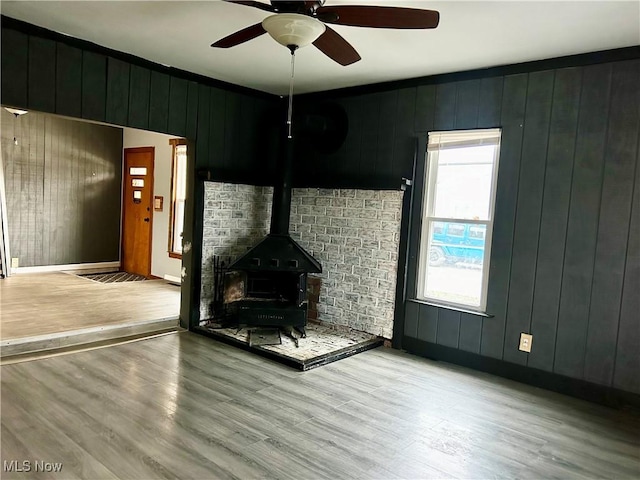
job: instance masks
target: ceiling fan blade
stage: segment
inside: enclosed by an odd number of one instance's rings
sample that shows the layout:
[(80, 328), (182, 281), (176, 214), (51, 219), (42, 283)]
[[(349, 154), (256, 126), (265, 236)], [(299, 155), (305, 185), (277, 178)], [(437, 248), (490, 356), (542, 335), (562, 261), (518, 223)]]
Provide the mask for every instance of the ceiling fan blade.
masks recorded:
[(312, 44), (316, 47), (331, 59), (344, 66), (352, 64), (362, 59), (355, 49), (340, 35), (328, 26), (327, 25), (325, 32)]
[(326, 22), (339, 25), (380, 28), (403, 29), (423, 29), (436, 28), (439, 22), (439, 12), (430, 10), (395, 7), (367, 6), (329, 6), (317, 8), (317, 15)]
[(223, 0), (228, 3), (232, 3), (237, 4), (248, 6), (260, 9), (266, 11), (271, 12), (275, 11), (272, 5), (266, 4), (258, 1), (244, 0)]
[(211, 47), (222, 48), (229, 48), (253, 39), (265, 33), (266, 33), (261, 23), (258, 23), (236, 32), (212, 44)]

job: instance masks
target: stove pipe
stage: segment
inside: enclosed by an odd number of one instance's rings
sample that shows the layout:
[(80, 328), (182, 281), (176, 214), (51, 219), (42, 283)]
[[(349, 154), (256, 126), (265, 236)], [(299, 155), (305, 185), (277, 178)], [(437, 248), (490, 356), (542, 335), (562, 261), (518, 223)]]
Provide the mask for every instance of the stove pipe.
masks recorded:
[(281, 156), (278, 175), (274, 185), (272, 205), (272, 210), (270, 230), (270, 235), (289, 235), (290, 217), (290, 212), (292, 193), (293, 167), (294, 144), (292, 138), (285, 138), (284, 155)]

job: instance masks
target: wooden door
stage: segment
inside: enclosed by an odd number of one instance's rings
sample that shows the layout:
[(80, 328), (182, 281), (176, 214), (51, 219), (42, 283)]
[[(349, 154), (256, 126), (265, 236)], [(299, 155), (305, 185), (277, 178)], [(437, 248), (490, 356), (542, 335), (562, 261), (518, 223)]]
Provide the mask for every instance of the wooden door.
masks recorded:
[(126, 272), (150, 277), (151, 271), (152, 215), (154, 164), (154, 147), (141, 147), (124, 149), (124, 172), (122, 234), (122, 269)]

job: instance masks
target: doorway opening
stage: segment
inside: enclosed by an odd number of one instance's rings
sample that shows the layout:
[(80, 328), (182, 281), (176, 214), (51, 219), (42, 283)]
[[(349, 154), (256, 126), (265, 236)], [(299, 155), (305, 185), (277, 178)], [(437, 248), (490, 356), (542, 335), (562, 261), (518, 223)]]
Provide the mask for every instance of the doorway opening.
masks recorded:
[[(168, 246), (172, 185), (172, 136), (30, 111), (21, 117), (16, 131), (13, 116), (3, 108), (1, 112), (2, 182), (5, 194), (0, 205), (6, 212), (3, 233), (8, 252), (6, 277), (0, 281), (0, 342), (3, 360), (9, 356), (119, 338), (176, 330), (179, 322), (180, 302), (181, 259), (169, 256)], [(98, 282), (92, 275), (129, 270), (142, 278), (135, 282)], [(145, 159), (150, 161), (145, 175), (130, 175), (130, 168), (142, 168), (136, 164)], [(139, 219), (142, 228), (135, 224), (132, 230), (127, 227), (128, 218)], [(141, 206), (140, 211), (130, 210), (131, 206)]]

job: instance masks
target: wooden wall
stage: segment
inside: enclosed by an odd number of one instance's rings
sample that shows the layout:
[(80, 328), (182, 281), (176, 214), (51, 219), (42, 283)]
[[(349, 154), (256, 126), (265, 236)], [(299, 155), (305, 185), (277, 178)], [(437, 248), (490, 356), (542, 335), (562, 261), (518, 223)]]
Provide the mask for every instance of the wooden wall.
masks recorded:
[[(435, 77), (418, 84), (362, 93), (357, 90), (306, 96), (305, 102), (335, 101), (347, 110), (351, 127), (344, 146), (332, 155), (322, 155), (307, 148), (307, 172), (314, 175), (313, 183), (330, 186), (332, 174), (354, 187), (398, 188), (402, 176), (411, 178), (416, 136), (425, 142), (427, 131), (499, 127), (503, 129), (487, 309), (491, 319), (407, 301), (404, 319), (404, 344), (418, 353), (438, 356), (429, 347), (436, 345), (542, 371), (640, 394), (640, 204), (639, 159), (640, 107), (640, 62), (637, 48), (624, 52), (633, 59), (562, 68), (536, 69), (509, 74)], [(417, 163), (418, 170), (408, 267), (408, 296), (414, 297), (424, 158), (424, 144)], [(531, 332), (534, 338), (530, 355), (517, 350), (520, 332)], [(309, 182), (301, 175), (297, 184)]]
[(267, 183), (271, 178), (264, 173), (274, 165), (274, 150), (267, 147), (272, 141), (272, 119), (281, 106), (277, 97), (219, 82), (175, 69), (165, 67), (128, 55), (68, 37), (2, 16), (1, 63), (2, 73), (1, 103), (5, 105), (186, 137), (190, 140), (188, 191), (184, 238), (193, 247), (183, 254), (183, 265), (187, 268), (182, 297), (181, 318), (183, 326), (196, 325), (198, 321), (203, 203), (203, 183), (195, 179), (197, 170), (207, 170), (216, 181)]
[[(122, 132), (120, 128), (75, 121), (32, 111), (18, 118), (3, 109), (0, 113), (2, 122), (2, 160), (4, 168), (11, 256), (18, 258), (20, 267), (111, 261), (119, 261), (122, 152)], [(14, 130), (18, 143), (17, 147), (13, 142)]]

